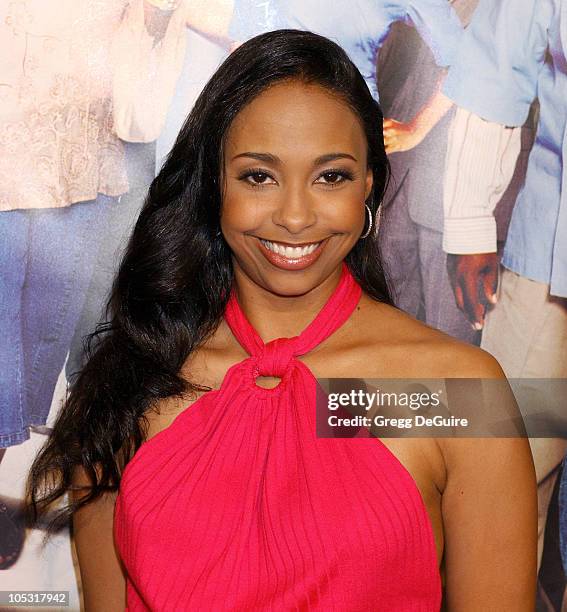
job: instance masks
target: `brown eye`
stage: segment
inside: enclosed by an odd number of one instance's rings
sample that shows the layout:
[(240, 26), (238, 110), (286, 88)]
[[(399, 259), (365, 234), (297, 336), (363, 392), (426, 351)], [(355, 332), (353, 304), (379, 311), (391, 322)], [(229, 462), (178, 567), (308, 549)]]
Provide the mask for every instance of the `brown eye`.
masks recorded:
[(335, 187), (340, 185), (348, 180), (353, 180), (354, 176), (349, 170), (329, 170), (321, 174), (317, 182), (321, 184), (327, 185), (329, 187)]
[(343, 177), (339, 174), (335, 172), (330, 172), (323, 175), (322, 175), (328, 183), (335, 183), (340, 182)]
[(263, 173), (254, 173), (249, 175), (249, 177), (253, 177), (254, 181), (255, 182), (259, 184), (265, 183), (268, 178), (269, 178), (267, 174)]
[(266, 186), (271, 184), (275, 184), (275, 182), (271, 176), (266, 172), (259, 169), (248, 169), (241, 174), (238, 179), (244, 182), (251, 187), (261, 187)]

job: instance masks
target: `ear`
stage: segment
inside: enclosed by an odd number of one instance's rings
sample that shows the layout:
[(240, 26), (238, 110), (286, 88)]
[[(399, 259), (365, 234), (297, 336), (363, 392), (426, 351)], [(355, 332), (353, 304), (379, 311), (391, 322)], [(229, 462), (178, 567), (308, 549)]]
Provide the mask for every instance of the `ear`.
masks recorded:
[(365, 201), (367, 200), (371, 193), (373, 185), (373, 172), (371, 168), (369, 167), (367, 171), (365, 184), (365, 198), (364, 196)]

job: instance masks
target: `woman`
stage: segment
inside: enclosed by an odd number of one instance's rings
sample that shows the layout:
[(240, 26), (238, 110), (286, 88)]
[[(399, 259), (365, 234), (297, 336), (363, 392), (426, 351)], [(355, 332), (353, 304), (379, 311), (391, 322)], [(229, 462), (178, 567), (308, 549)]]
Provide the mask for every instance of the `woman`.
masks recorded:
[(122, 610), (155, 610), (210, 609), (439, 610), (443, 573), (448, 610), (532, 610), (535, 581), (535, 492), (532, 460), (526, 440), (328, 439), (315, 437), (314, 405), (317, 377), (503, 377), (493, 357), (417, 322), (392, 306), (377, 253), (374, 220), (388, 175), (379, 108), (355, 66), (337, 44), (310, 32), (279, 30), (260, 35), (239, 47), (218, 69), (195, 104), (166, 163), (151, 188), (118, 273), (110, 303), (111, 318), (64, 406), (51, 439), (33, 464), (29, 491), (36, 513), (72, 489), (71, 511), (87, 610)]

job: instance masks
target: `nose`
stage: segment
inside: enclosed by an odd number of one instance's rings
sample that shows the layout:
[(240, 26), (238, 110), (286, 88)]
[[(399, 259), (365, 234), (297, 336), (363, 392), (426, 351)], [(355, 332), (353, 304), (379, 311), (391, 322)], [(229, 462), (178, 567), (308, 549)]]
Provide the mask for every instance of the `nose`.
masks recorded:
[(275, 224), (285, 229), (291, 234), (300, 234), (306, 229), (315, 224), (317, 217), (315, 206), (315, 198), (305, 189), (298, 185), (290, 185), (282, 194), (277, 206), (273, 214), (272, 219)]

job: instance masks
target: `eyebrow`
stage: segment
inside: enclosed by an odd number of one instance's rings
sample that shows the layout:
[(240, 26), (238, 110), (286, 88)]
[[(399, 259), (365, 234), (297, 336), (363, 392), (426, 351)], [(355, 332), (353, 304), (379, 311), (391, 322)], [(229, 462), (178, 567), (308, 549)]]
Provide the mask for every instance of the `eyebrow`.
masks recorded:
[[(254, 159), (275, 165), (281, 165), (282, 163), (280, 158), (270, 153), (254, 152), (243, 152), (233, 157), (232, 160), (239, 158), (246, 157)], [(316, 158), (313, 165), (317, 166), (339, 159), (350, 159), (356, 162), (359, 161), (350, 154), (342, 152), (335, 152), (322, 155)]]

